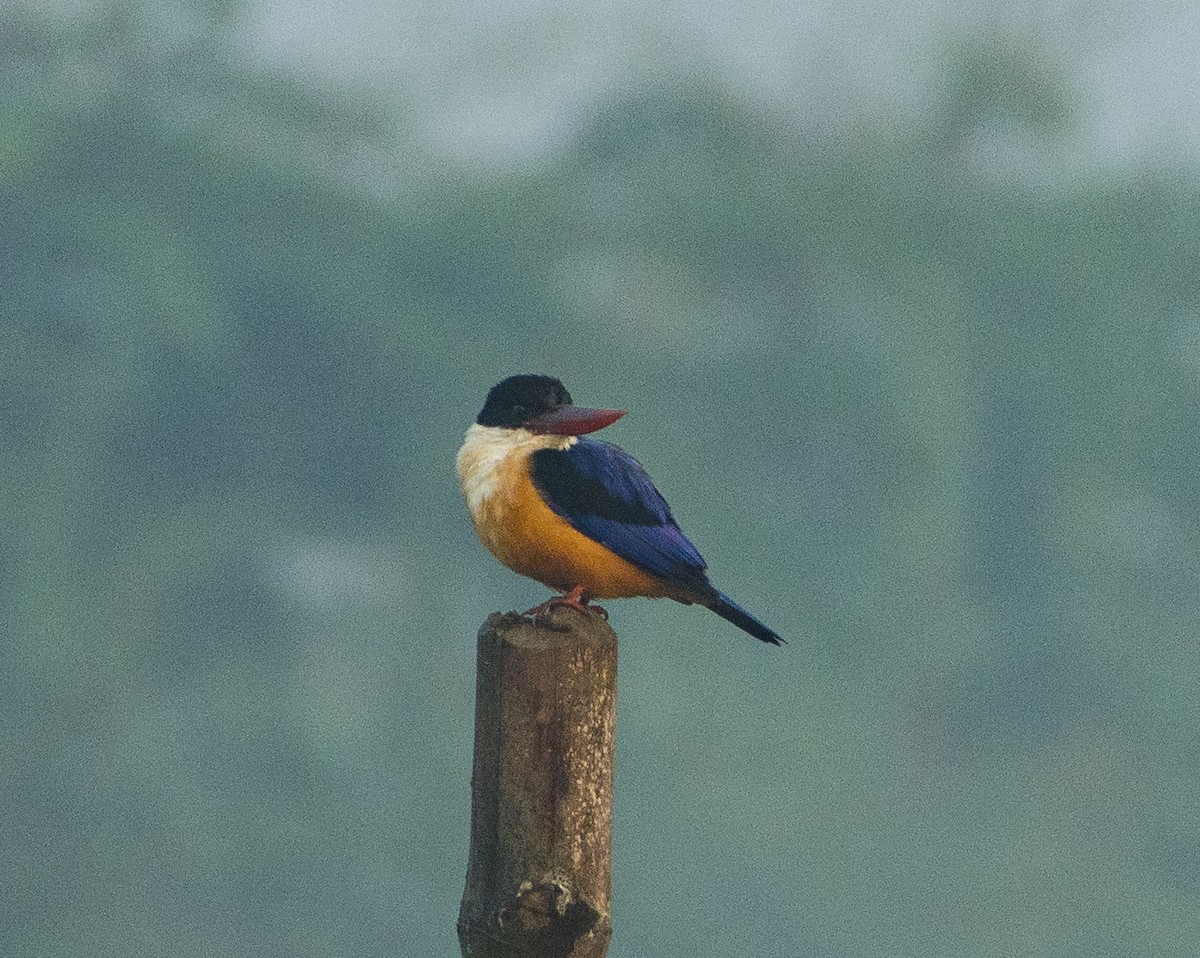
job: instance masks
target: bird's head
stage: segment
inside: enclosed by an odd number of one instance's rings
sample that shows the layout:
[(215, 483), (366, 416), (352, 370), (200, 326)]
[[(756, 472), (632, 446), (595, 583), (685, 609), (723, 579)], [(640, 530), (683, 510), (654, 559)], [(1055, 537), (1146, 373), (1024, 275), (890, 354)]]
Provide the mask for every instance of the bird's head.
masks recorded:
[(556, 435), (575, 436), (591, 433), (614, 423), (625, 414), (623, 410), (593, 409), (573, 405), (570, 395), (559, 379), (550, 376), (525, 374), (512, 376), (500, 382), (490, 390), (483, 408), (476, 420), (477, 425), (504, 428), (521, 428), (532, 432)]

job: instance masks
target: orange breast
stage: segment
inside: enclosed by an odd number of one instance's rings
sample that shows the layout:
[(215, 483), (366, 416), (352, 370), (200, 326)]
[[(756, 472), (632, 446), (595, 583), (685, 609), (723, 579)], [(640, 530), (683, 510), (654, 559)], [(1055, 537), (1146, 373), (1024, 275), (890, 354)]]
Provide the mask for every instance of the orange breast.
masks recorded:
[(504, 464), (494, 494), (483, 501), (472, 516), (477, 533), (489, 550), (509, 568), (557, 590), (568, 591), (581, 585), (587, 596), (596, 599), (642, 596), (656, 597), (671, 594), (660, 579), (645, 572), (617, 555), (606, 547), (577, 531), (545, 504), (530, 479), (527, 457), (514, 457)]

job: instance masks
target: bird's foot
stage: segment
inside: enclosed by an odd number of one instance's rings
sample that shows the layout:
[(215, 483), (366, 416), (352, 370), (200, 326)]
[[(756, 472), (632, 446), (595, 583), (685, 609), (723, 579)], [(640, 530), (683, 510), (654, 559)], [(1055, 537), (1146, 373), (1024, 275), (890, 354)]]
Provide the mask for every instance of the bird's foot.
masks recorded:
[(583, 591), (582, 586), (576, 586), (570, 593), (560, 596), (554, 596), (545, 602), (525, 612), (524, 615), (539, 619), (545, 618), (553, 608), (566, 606), (586, 614), (600, 614), (606, 621), (609, 615), (605, 609), (597, 605), (590, 604)]

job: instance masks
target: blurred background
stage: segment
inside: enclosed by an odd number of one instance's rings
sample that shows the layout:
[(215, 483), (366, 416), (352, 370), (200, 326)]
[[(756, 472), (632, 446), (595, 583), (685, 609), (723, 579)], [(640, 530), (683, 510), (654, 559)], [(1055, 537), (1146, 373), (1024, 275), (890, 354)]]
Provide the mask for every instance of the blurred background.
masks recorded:
[(579, 402), (631, 411), (605, 435), (642, 459), (709, 560), (715, 581), (791, 640), (782, 651), (760, 646), (713, 615), (665, 602), (612, 603), (622, 641), (612, 956), (1092, 957), (1196, 955), (1200, 936), (1200, 591), (1197, 587), (1200, 427), (1200, 13), (1189, 4), (1112, 2), (973, 4), (587, 4), (251, 0), (8, 0), (0, 13), (0, 954), (16, 956), (456, 956), (454, 925), (466, 867), (476, 630), (489, 611), (532, 606), (546, 592), (500, 567), (475, 541), (453, 477), (453, 454), (490, 385), (515, 371), (559, 374)]

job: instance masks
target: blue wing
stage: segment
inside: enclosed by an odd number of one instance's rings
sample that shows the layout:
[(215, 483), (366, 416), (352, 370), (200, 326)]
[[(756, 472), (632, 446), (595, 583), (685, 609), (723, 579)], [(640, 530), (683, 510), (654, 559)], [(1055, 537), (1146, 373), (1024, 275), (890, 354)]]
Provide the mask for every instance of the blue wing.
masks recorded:
[(580, 532), (597, 541), (636, 566), (679, 585), (706, 594), (712, 590), (705, 574), (706, 565), (700, 553), (677, 526), (669, 507), (641, 465), (618, 446), (595, 440), (581, 439), (567, 450), (540, 450), (533, 455), (532, 479), (549, 507)]

